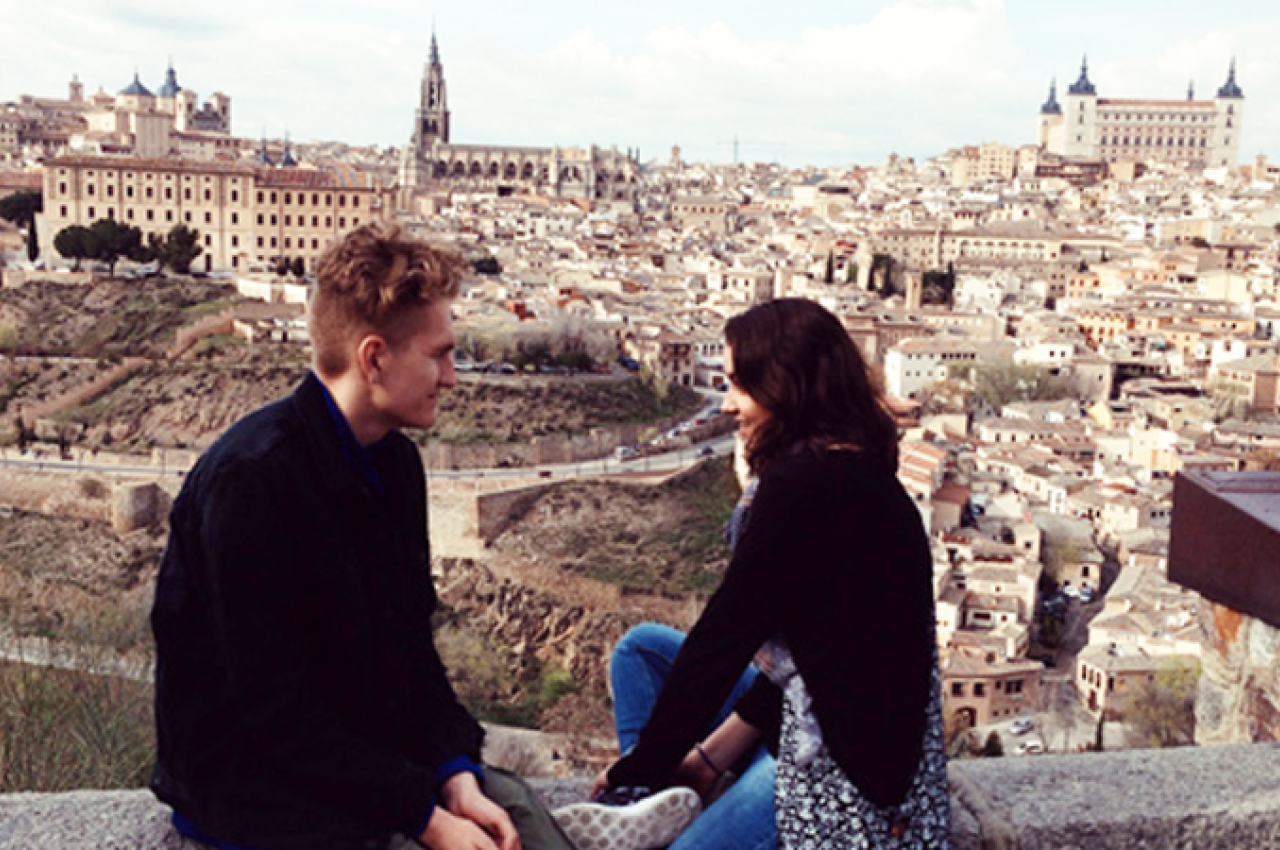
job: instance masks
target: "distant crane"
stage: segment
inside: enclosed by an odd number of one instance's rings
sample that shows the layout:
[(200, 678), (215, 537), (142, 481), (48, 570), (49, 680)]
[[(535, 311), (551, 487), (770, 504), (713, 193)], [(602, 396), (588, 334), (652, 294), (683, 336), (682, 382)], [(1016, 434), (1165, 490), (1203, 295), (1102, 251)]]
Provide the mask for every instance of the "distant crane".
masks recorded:
[(785, 150), (787, 146), (786, 142), (747, 140), (742, 140), (735, 134), (732, 140), (715, 142), (718, 145), (732, 145), (733, 149), (733, 164), (739, 164), (739, 148), (741, 143), (761, 147), (771, 147), (775, 149), (780, 148)]

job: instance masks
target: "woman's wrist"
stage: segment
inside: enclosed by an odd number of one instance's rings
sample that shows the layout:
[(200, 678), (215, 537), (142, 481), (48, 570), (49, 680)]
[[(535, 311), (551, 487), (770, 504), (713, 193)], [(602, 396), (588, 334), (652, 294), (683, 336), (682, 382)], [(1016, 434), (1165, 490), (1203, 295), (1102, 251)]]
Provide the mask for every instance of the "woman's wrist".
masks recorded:
[(693, 748), (706, 767), (710, 769), (714, 775), (717, 780), (724, 775), (725, 771), (707, 751), (704, 747), (702, 743), (696, 743)]

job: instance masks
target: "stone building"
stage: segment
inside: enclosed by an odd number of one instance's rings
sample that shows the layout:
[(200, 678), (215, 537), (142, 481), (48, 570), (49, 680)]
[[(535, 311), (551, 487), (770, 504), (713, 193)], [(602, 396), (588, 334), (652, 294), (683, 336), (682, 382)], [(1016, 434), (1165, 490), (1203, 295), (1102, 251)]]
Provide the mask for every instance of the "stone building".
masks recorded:
[(1088, 75), (1087, 61), (1082, 62), (1079, 78), (1068, 88), (1063, 104), (1058, 102), (1055, 83), (1040, 111), (1039, 144), (1051, 153), (1111, 163), (1154, 160), (1181, 164), (1200, 163), (1209, 167), (1234, 166), (1237, 161), (1245, 95), (1237, 83), (1234, 59), (1227, 78), (1212, 100), (1197, 100), (1191, 87), (1185, 100), (1126, 99), (1100, 98)]
[(202, 106), (195, 91), (179, 86), (175, 69), (170, 64), (162, 85), (154, 92), (147, 88), (136, 73), (132, 82), (114, 96), (101, 91), (86, 98), (82, 82), (73, 76), (66, 99), (22, 95), (18, 101), (0, 107), (0, 157), (27, 154), (41, 159), (71, 152), (91, 154), (122, 154), (148, 158), (166, 157), (196, 150), (208, 151), (208, 159), (231, 143), (231, 97), (217, 91)]
[(400, 168), (401, 204), (407, 207), (416, 191), (468, 191), (507, 194), (523, 192), (595, 201), (635, 201), (640, 177), (638, 154), (589, 146), (585, 149), (461, 144), (452, 141), (451, 113), (448, 105), (446, 81), (434, 33), (424, 73), (411, 141), (404, 149)]
[(274, 168), (238, 163), (86, 156), (62, 156), (45, 163), (44, 208), (38, 228), (42, 256), (54, 256), (53, 240), (57, 233), (71, 225), (89, 226), (99, 219), (112, 219), (139, 227), (145, 234), (164, 235), (180, 223), (199, 231), (204, 250), (195, 267), (205, 270), (248, 271), (252, 266), (301, 257), (309, 270), (329, 243), (360, 224), (389, 215), (387, 192), (360, 173), (298, 168)]

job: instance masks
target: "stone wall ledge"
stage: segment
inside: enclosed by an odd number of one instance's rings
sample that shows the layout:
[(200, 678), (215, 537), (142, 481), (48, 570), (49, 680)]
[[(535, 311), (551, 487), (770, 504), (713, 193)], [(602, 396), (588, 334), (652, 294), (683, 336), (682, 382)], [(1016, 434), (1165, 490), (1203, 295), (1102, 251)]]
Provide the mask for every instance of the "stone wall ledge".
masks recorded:
[[(1280, 744), (1242, 744), (1211, 747), (962, 761), (951, 764), (956, 849), (989, 848), (1028, 850), (1107, 850), (1111, 848), (1280, 848)], [(195, 850), (199, 846), (179, 839), (168, 825), (168, 810), (145, 791), (79, 791), (60, 794), (0, 794), (0, 850), (70, 850), (112, 848), (135, 850)], [(553, 807), (582, 798), (588, 781), (533, 780), (534, 784)]]

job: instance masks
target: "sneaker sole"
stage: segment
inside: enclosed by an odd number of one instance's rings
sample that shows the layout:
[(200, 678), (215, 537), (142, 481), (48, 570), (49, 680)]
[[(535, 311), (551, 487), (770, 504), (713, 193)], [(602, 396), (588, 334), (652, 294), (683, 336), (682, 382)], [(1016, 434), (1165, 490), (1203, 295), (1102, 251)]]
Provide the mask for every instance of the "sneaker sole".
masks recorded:
[(654, 850), (669, 845), (701, 812), (701, 802), (696, 792), (687, 788), (671, 788), (628, 806), (611, 806), (594, 803), (578, 803), (555, 810), (553, 818), (578, 850)]

